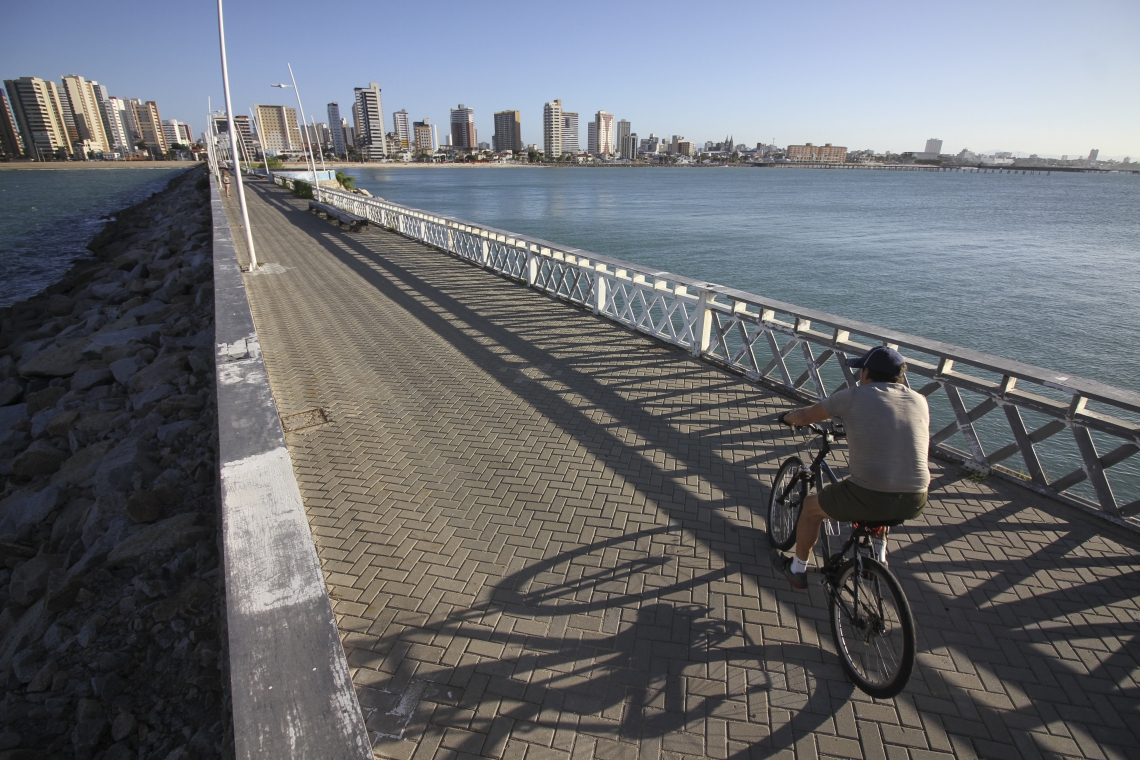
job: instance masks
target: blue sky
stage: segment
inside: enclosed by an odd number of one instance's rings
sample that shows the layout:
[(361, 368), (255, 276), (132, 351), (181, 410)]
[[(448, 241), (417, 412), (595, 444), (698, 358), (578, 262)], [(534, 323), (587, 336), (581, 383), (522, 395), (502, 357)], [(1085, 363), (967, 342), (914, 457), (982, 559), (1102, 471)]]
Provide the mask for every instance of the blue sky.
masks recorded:
[[(490, 142), (495, 110), (521, 110), (524, 142), (541, 142), (542, 103), (555, 98), (581, 114), (583, 146), (586, 121), (600, 108), (627, 119), (641, 136), (680, 134), (702, 143), (732, 134), (738, 142), (832, 143), (855, 149), (922, 150), (926, 137), (941, 137), (946, 152), (1007, 150), (1046, 155), (1083, 155), (1098, 147), (1102, 157), (1140, 157), (1140, 2), (1133, 0), (942, 2), (793, 2), (647, 3), (586, 1), (573, 3), (470, 2), (329, 4), (258, 0), (229, 0), (225, 9), (234, 111), (245, 114), (253, 102), (292, 104), (292, 91), (268, 88), (270, 83), (288, 81), (286, 62), (292, 62), (308, 114), (324, 122), (326, 102), (336, 100), (347, 117), (353, 87), (379, 81), (389, 130), (393, 110), (406, 109), (415, 120), (427, 116), (446, 130), (450, 108), (461, 102), (475, 109), (479, 140)], [(215, 3), (109, 0), (94, 6), (72, 0), (9, 4), (0, 33), (0, 76), (54, 78), (73, 72), (106, 84), (113, 95), (157, 100), (162, 116), (204, 127), (207, 96), (222, 103)]]

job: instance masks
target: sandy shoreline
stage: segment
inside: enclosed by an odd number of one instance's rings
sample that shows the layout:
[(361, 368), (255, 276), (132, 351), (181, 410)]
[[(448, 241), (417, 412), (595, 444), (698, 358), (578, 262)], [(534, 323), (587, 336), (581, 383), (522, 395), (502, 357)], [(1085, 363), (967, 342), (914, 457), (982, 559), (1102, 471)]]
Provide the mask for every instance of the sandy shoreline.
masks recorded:
[(13, 170), (85, 170), (108, 169), (171, 169), (184, 168), (205, 164), (193, 161), (104, 161), (72, 162), (23, 162), (0, 162), (0, 171)]

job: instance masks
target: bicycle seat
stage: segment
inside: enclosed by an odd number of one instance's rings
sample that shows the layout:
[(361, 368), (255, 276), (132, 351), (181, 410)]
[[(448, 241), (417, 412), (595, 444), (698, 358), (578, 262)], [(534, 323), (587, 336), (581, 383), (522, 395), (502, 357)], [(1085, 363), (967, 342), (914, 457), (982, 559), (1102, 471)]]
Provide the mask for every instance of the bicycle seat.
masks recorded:
[(903, 524), (906, 520), (889, 520), (887, 521), (858, 521), (856, 525), (867, 530), (872, 531), (885, 527), (893, 527)]

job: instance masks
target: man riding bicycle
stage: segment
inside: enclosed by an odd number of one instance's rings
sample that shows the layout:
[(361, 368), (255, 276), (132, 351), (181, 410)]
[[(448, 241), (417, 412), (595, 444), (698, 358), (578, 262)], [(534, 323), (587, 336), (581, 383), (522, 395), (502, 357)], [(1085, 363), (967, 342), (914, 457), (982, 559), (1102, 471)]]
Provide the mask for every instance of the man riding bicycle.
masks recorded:
[(907, 368), (901, 353), (886, 346), (876, 346), (861, 357), (845, 361), (847, 366), (861, 370), (859, 385), (839, 391), (813, 406), (781, 414), (779, 421), (794, 428), (836, 417), (844, 421), (849, 448), (850, 477), (805, 498), (797, 524), (795, 554), (790, 558), (773, 548), (772, 561), (796, 589), (807, 589), (806, 569), (824, 518), (843, 522), (864, 521), (904, 521), (919, 516), (926, 504), (930, 478), (927, 459), (929, 444), (929, 410), (926, 398), (901, 382)]

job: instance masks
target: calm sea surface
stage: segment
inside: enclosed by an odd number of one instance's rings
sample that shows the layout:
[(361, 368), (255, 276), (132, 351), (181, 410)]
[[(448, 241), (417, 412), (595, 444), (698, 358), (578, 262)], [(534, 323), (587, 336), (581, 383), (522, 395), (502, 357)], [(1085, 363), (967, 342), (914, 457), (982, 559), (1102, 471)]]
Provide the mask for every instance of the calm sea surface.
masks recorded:
[[(984, 174), (793, 169), (513, 168), (382, 167), (351, 170), (359, 186), (393, 201), (730, 286), (780, 300), (1136, 390), (1140, 382), (1140, 176), (1125, 174)], [(1134, 458), (1110, 471), (1122, 502), (1140, 497), (1140, 470)], [(1042, 451), (1050, 477), (1070, 468), (1059, 449), (1071, 447), (1071, 436), (1059, 434)], [(986, 419), (983, 432), (1000, 444), (1011, 438), (1001, 414)]]
[(83, 169), (0, 170), (0, 308), (35, 294), (61, 277), (76, 259), (89, 254), (85, 246), (104, 224), (100, 217), (136, 203), (163, 187), (168, 180), (183, 169)]

